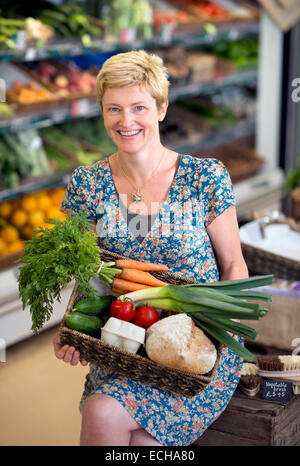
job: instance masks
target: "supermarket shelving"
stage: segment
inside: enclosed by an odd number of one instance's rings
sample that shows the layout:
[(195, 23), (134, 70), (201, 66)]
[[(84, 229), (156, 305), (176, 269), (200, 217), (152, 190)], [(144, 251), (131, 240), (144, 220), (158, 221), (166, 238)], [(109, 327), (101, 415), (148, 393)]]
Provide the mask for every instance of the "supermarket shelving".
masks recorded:
[[(44, 106), (37, 106), (33, 108), (18, 110), (13, 118), (0, 121), (0, 134), (6, 131), (10, 131), (14, 132), (31, 127), (39, 128), (53, 125), (61, 123), (77, 118), (91, 118), (96, 116), (100, 116), (100, 108), (95, 98), (82, 98), (71, 101), (48, 104)], [(228, 85), (241, 84), (245, 85), (250, 84), (255, 84), (257, 79), (257, 69), (250, 69), (241, 71), (225, 76), (215, 78), (213, 81), (201, 84), (194, 83), (180, 86), (174, 85), (170, 88), (169, 103), (175, 102), (179, 97), (183, 97), (202, 94), (208, 94), (224, 86)]]
[(198, 27), (180, 28), (173, 33), (172, 37), (168, 40), (155, 36), (150, 40), (145, 41), (141, 40), (136, 40), (127, 44), (123, 44), (116, 41), (108, 41), (104, 38), (93, 38), (90, 47), (86, 47), (77, 39), (57, 39), (45, 44), (40, 48), (31, 46), (17, 50), (0, 50), (0, 61), (10, 61), (14, 60), (27, 61), (58, 57), (63, 55), (74, 56), (85, 53), (96, 52), (116, 52), (134, 49), (172, 46), (177, 45), (183, 45), (190, 47), (210, 45), (219, 40), (233, 41), (246, 36), (252, 35), (257, 35), (259, 31), (259, 23), (256, 21), (253, 22), (243, 21), (218, 25), (213, 34), (206, 31), (205, 27)]
[[(204, 27), (180, 28), (174, 32), (170, 40), (166, 41), (162, 38), (156, 37), (148, 41), (135, 41), (129, 44), (123, 44), (116, 42), (108, 42), (101, 38), (93, 39), (91, 47), (84, 47), (80, 41), (75, 39), (56, 40), (45, 45), (41, 48), (31, 47), (22, 50), (6, 51), (0, 51), (0, 62), (21, 61), (35, 60), (52, 57), (73, 56), (93, 52), (117, 52), (137, 48), (143, 48), (147, 49), (180, 45), (189, 48), (211, 45), (218, 40), (233, 41), (243, 37), (259, 35), (259, 21), (251, 22), (242, 21), (217, 25), (214, 34), (208, 32)], [(30, 127), (41, 128), (66, 122), (74, 119), (83, 118), (89, 119), (101, 115), (100, 109), (96, 97), (63, 101), (25, 109), (16, 109), (15, 115), (9, 119), (0, 121), (0, 134), (9, 131), (13, 133)], [(255, 85), (257, 81), (257, 69), (253, 68), (218, 77), (206, 83), (195, 83), (183, 85), (173, 85), (170, 90), (169, 101), (172, 105), (179, 97), (195, 96), (201, 94), (209, 94), (227, 85)], [(210, 132), (202, 139), (192, 141), (179, 141), (173, 144), (168, 144), (170, 148), (183, 153), (189, 153), (213, 145), (223, 144), (240, 137), (251, 135), (255, 132), (255, 122), (252, 120), (242, 121), (214, 132)], [(70, 173), (62, 175), (47, 176), (22, 183), (16, 188), (0, 190), (0, 202), (13, 199), (37, 191), (66, 185), (70, 177)]]
[(251, 118), (236, 122), (232, 125), (227, 126), (220, 129), (216, 131), (212, 131), (208, 133), (205, 137), (194, 141), (189, 143), (188, 141), (177, 142), (174, 144), (168, 144), (169, 148), (174, 150), (180, 153), (192, 153), (198, 150), (213, 146), (218, 146), (229, 143), (234, 140), (244, 138), (250, 136), (254, 133), (255, 129), (255, 118)]
[[(173, 144), (168, 144), (168, 148), (175, 150), (180, 153), (192, 153), (200, 149), (207, 147), (225, 144), (233, 140), (249, 136), (254, 133), (255, 127), (255, 119), (251, 118), (223, 128), (217, 131), (210, 132), (205, 138), (191, 141), (193, 142), (179, 141)], [(24, 195), (43, 190), (55, 188), (61, 186), (66, 186), (70, 178), (71, 173), (65, 173), (67, 174), (52, 176), (46, 176), (41, 178), (37, 178), (23, 183), (16, 188), (9, 188), (0, 190), (0, 202), (8, 201)]]
[(44, 190), (57, 188), (61, 186), (66, 186), (70, 179), (70, 174), (66, 173), (68, 174), (47, 176), (39, 178), (35, 178), (32, 180), (21, 183), (17, 188), (12, 188), (2, 189), (0, 192), (0, 202), (10, 201), (19, 197), (31, 194), (40, 191)]

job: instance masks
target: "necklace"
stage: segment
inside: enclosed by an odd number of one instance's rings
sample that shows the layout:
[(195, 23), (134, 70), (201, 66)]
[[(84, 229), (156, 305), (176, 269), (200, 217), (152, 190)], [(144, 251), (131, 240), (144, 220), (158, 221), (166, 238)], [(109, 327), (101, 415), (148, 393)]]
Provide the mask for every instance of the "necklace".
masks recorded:
[(135, 193), (133, 193), (132, 198), (133, 202), (139, 202), (143, 199), (140, 191), (144, 186), (144, 185), (150, 181), (159, 168), (163, 158), (163, 156), (165, 152), (165, 148), (163, 148), (161, 156), (159, 162), (157, 166), (152, 172), (150, 177), (139, 187), (134, 186), (129, 178), (126, 173), (123, 167), (122, 166), (119, 156), (119, 154), (117, 154), (117, 159), (120, 166), (121, 170), (128, 181), (135, 191)]

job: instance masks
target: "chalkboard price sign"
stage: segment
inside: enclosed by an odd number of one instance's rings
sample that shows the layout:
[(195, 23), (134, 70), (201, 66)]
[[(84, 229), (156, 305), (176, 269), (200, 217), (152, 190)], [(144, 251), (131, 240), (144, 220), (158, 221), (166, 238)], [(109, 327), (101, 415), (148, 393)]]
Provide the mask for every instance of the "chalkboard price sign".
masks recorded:
[(290, 400), (292, 396), (293, 390), (293, 386), (292, 382), (288, 382), (281, 380), (277, 380), (265, 379), (263, 385), (263, 399), (271, 401), (281, 401), (286, 402)]

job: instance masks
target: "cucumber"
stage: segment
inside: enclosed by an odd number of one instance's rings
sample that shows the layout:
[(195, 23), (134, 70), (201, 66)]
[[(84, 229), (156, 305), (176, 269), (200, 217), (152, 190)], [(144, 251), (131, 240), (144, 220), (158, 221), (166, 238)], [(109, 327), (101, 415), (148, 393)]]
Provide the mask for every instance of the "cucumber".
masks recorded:
[(65, 322), (68, 327), (74, 330), (77, 330), (81, 332), (89, 334), (97, 331), (101, 328), (103, 324), (102, 320), (98, 317), (94, 316), (89, 316), (77, 311), (72, 311), (74, 312), (70, 312), (66, 318)]
[(109, 310), (110, 304), (117, 298), (114, 296), (102, 296), (102, 297), (91, 299), (83, 299), (77, 302), (74, 307), (76, 310), (86, 315), (93, 316), (103, 313), (105, 310)]

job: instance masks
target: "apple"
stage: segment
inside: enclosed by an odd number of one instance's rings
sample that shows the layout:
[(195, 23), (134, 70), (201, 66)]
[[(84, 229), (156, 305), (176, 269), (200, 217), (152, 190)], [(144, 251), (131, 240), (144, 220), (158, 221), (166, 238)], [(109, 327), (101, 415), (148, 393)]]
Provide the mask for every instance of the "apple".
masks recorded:
[(62, 75), (57, 75), (54, 80), (54, 84), (59, 87), (61, 88), (65, 88), (68, 87), (69, 82), (66, 76)]

